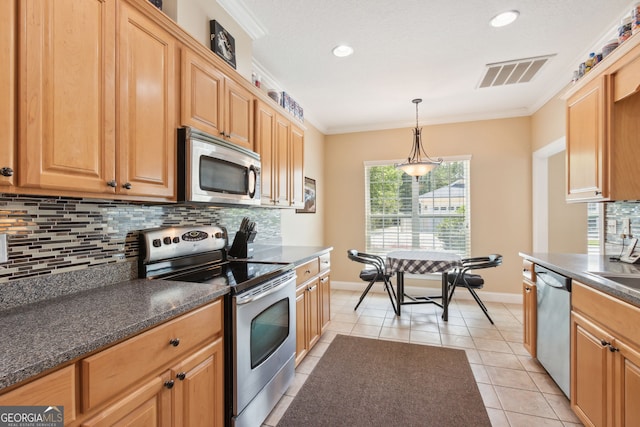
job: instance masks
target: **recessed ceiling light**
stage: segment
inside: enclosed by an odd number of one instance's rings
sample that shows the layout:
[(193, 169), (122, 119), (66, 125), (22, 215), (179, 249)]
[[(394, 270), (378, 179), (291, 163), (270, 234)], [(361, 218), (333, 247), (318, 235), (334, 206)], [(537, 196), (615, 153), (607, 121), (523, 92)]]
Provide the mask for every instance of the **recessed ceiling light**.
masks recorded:
[(517, 19), (519, 15), (519, 11), (515, 10), (512, 10), (501, 13), (497, 15), (491, 19), (490, 24), (494, 27), (502, 27), (508, 25), (512, 23)]
[(333, 55), (337, 57), (345, 57), (349, 56), (353, 54), (354, 50), (353, 48), (347, 45), (337, 45), (332, 51)]

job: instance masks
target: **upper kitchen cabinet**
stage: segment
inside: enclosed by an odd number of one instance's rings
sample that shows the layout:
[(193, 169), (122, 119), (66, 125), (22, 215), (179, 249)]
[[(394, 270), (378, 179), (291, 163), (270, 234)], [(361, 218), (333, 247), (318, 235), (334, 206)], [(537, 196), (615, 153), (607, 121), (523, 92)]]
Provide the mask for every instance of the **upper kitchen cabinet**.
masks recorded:
[(640, 116), (640, 37), (633, 36), (612, 53), (572, 88), (567, 95), (567, 201), (599, 201), (636, 200), (640, 199), (640, 182), (634, 179), (636, 168), (635, 162), (640, 156), (640, 124), (637, 118)]
[[(90, 0), (79, 2), (75, 0), (39, 1), (19, 1), (19, 22), (18, 27), (20, 84), (18, 93), (20, 140), (16, 173), (19, 186), (28, 189), (66, 190), (81, 193), (114, 193), (115, 189), (106, 184), (114, 179), (115, 113), (115, 0)], [(6, 100), (3, 95), (2, 120), (8, 118), (4, 112)], [(10, 31), (2, 24), (2, 32)], [(3, 73), (7, 63), (2, 60)], [(7, 84), (3, 77), (1, 85)]]
[(119, 10), (118, 45), (119, 50), (118, 99), (119, 122), (118, 127), (118, 191), (123, 194), (136, 196), (136, 198), (160, 198), (175, 199), (175, 179), (177, 132), (177, 98), (178, 82), (176, 77), (177, 39), (160, 25), (135, 7), (135, 3), (123, 1)]
[(261, 160), (261, 200), (263, 204), (272, 205), (275, 199), (274, 192), (276, 170), (274, 172), (274, 143), (276, 119), (276, 114), (273, 108), (270, 107), (261, 101), (256, 101), (255, 126), (255, 151), (260, 154)]
[(190, 49), (185, 47), (182, 51), (182, 125), (192, 126), (212, 135), (217, 136), (247, 149), (254, 150), (253, 108), (254, 96), (250, 91), (223, 73), (210, 61), (204, 58)]
[(16, 78), (16, 53), (17, 45), (16, 28), (17, 18), (16, 1), (12, 0), (3, 1), (0, 11), (0, 91), (3, 95), (0, 99), (0, 191), (14, 185), (14, 181), (16, 138), (16, 94), (15, 90)]

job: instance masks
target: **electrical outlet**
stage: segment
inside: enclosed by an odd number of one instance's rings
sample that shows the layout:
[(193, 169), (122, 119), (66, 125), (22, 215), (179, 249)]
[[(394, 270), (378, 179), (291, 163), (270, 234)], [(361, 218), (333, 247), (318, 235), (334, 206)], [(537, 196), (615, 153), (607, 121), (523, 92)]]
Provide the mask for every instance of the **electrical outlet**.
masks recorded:
[(630, 236), (630, 218), (625, 218), (623, 219), (622, 220), (622, 234), (625, 234), (626, 236)]
[(4, 263), (8, 262), (8, 254), (7, 239), (7, 235), (5, 234), (0, 234), (0, 263)]
[(616, 234), (617, 232), (617, 225), (616, 220), (607, 220), (607, 228), (606, 233), (609, 234)]

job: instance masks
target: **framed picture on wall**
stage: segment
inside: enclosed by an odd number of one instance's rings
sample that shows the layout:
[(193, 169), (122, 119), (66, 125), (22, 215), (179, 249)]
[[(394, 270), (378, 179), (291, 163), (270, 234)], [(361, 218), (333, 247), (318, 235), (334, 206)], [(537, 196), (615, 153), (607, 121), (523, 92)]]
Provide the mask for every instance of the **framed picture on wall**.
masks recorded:
[(217, 20), (210, 20), (210, 37), (211, 49), (219, 56), (235, 69), (236, 67), (235, 40), (224, 28)]
[(316, 183), (315, 179), (305, 177), (304, 190), (304, 209), (296, 209), (296, 213), (316, 213)]

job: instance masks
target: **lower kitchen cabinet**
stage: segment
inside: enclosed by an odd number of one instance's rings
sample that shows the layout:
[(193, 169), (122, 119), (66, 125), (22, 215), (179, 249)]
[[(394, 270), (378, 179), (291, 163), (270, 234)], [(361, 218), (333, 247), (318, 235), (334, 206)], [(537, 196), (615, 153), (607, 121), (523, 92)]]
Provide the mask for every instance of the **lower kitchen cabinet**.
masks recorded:
[(537, 290), (535, 282), (535, 275), (533, 265), (530, 261), (524, 261), (523, 268), (523, 283), (522, 287), (523, 299), (523, 345), (532, 357), (536, 357), (537, 329)]
[(296, 267), (297, 282), (296, 301), (296, 365), (300, 363), (317, 342), (330, 322), (330, 274), (329, 270), (330, 264), (328, 253)]
[(65, 426), (75, 420), (77, 411), (76, 398), (76, 365), (69, 365), (30, 382), (7, 393), (0, 395), (0, 406), (18, 405), (41, 406), (48, 406), (52, 405), (64, 407), (64, 414)]
[(224, 353), (222, 300), (219, 299), (94, 354), (12, 390), (0, 396), (0, 405), (64, 405), (65, 426), (99, 427), (106, 426), (179, 426), (224, 427)]
[(640, 406), (636, 403), (640, 392), (640, 332), (636, 326), (640, 321), (640, 308), (630, 305), (573, 280), (572, 289), (571, 340), (571, 407), (586, 426), (633, 426), (640, 425)]

